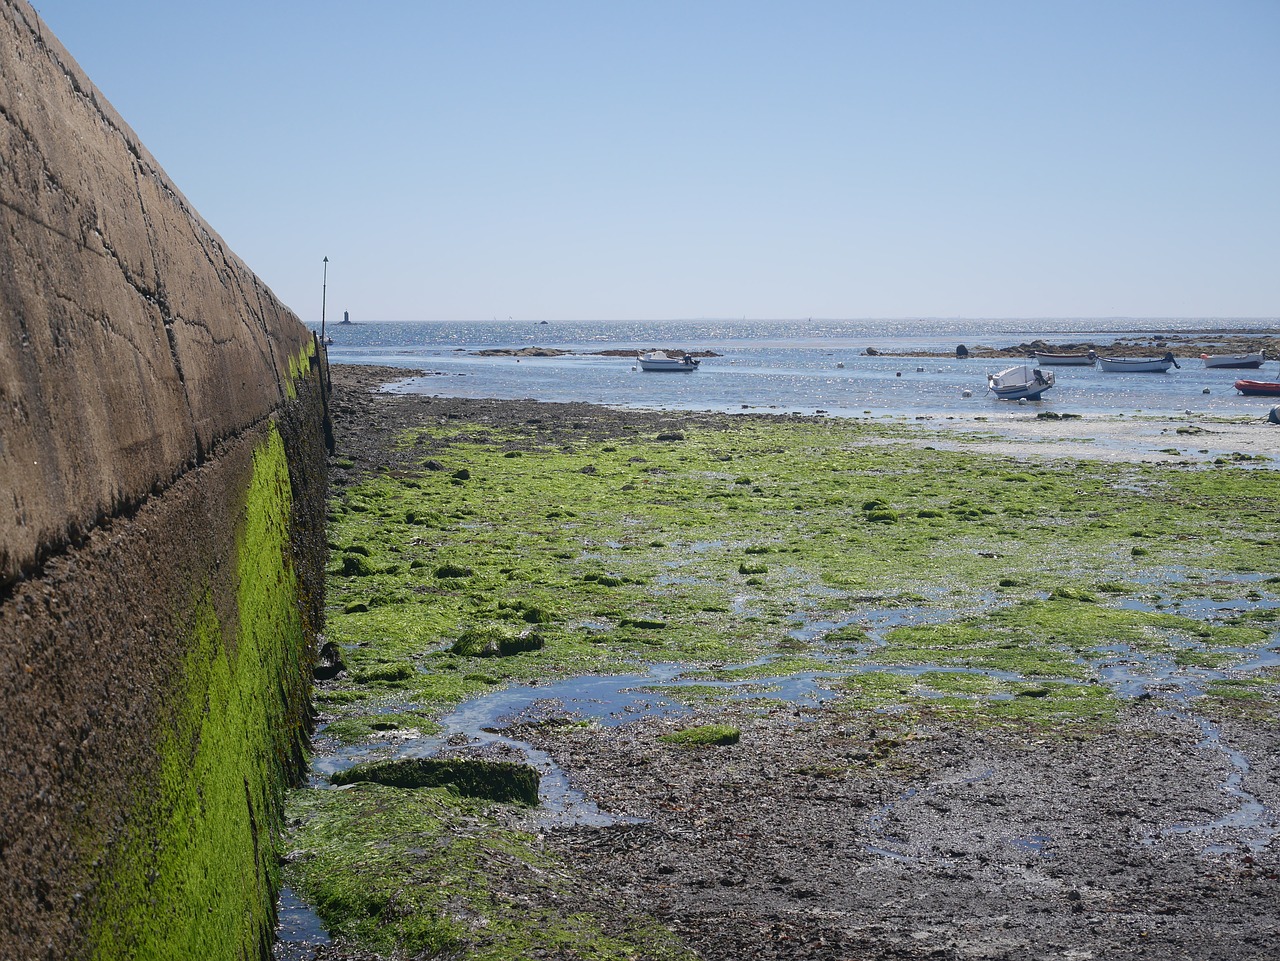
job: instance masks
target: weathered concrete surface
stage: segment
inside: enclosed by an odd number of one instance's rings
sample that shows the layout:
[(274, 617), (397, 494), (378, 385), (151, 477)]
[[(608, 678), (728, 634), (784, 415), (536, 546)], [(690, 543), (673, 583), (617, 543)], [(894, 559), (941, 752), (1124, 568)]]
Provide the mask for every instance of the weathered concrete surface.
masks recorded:
[(301, 772), (312, 656), (323, 616), (324, 506), (327, 488), (323, 361), (310, 334), (201, 219), (24, 0), (0, 0), (0, 812), (0, 959), (154, 957), (249, 958), (268, 951), (284, 786)]
[(0, 2), (0, 382), (0, 583), (8, 582), (80, 532), (167, 484), (206, 456), (214, 444), (264, 417), (284, 400), (290, 362), (303, 351), (311, 336), (199, 216), (25, 1)]

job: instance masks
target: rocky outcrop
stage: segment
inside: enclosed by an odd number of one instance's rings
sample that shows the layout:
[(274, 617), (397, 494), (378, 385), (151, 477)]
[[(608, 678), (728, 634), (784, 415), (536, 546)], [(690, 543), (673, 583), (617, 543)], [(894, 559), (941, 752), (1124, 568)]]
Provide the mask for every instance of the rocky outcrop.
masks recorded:
[(316, 339), (208, 227), (24, 0), (0, 0), (0, 811), (0, 958), (248, 957), (269, 951), (283, 791), (302, 771), (310, 671), (323, 614), (326, 371)]

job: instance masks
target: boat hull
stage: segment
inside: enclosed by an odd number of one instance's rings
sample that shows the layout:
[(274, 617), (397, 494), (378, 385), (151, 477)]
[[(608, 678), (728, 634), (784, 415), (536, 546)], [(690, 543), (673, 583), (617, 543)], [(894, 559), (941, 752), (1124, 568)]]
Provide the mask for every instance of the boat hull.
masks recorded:
[(1033, 352), (1032, 356), (1041, 366), (1094, 366), (1098, 356), (1092, 351), (1085, 353), (1070, 353), (1060, 354), (1038, 352)]
[(1259, 369), (1267, 359), (1264, 351), (1250, 354), (1236, 355), (1201, 355), (1205, 368), (1246, 369)]
[(1171, 358), (1154, 359), (1132, 358), (1111, 358), (1099, 357), (1098, 362), (1103, 371), (1116, 372), (1159, 373), (1167, 373), (1171, 367), (1177, 366), (1176, 361)]
[(1039, 400), (1044, 392), (1050, 389), (1053, 385), (1043, 386), (1036, 388), (1024, 386), (1009, 388), (991, 388), (997, 398), (1003, 400)]
[(1255, 396), (1280, 396), (1280, 382), (1267, 382), (1242, 379), (1235, 381), (1234, 386), (1242, 395)]

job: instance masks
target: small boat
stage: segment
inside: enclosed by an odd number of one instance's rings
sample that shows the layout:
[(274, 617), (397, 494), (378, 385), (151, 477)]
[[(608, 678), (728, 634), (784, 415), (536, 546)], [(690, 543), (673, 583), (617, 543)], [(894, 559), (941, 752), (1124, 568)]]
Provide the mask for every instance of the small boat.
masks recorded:
[(1280, 382), (1270, 382), (1241, 379), (1234, 382), (1234, 386), (1242, 395), (1257, 396), (1280, 396)]
[(1047, 366), (1093, 366), (1097, 359), (1096, 351), (1090, 350), (1086, 352), (1066, 352), (1060, 353), (1037, 351), (1033, 351), (1030, 356), (1040, 364)]
[(691, 372), (698, 368), (700, 361), (687, 353), (679, 357), (673, 357), (663, 351), (652, 351), (639, 354), (639, 363), (642, 371), (668, 371)]
[(1201, 358), (1206, 368), (1256, 369), (1261, 367), (1267, 358), (1266, 349), (1255, 352), (1231, 355), (1218, 355), (1202, 354)]
[(1103, 371), (1120, 372), (1167, 372), (1172, 367), (1181, 368), (1171, 351), (1158, 358), (1099, 357), (1098, 361)]
[(995, 393), (999, 399), (1012, 400), (1035, 400), (1040, 398), (1041, 394), (1055, 385), (1055, 375), (1027, 365), (1021, 365), (988, 375), (988, 390)]

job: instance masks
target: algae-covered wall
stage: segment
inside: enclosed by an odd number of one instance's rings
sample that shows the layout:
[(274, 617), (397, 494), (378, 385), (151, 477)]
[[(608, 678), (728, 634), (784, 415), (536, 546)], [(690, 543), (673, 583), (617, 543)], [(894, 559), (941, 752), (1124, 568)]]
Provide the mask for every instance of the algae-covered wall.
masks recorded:
[(0, 958), (253, 958), (269, 951), (283, 789), (302, 771), (311, 658), (322, 618), (326, 474), (324, 363), (314, 337), (203, 221), (24, 0), (0, 0), (0, 812)]

